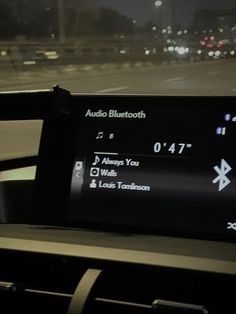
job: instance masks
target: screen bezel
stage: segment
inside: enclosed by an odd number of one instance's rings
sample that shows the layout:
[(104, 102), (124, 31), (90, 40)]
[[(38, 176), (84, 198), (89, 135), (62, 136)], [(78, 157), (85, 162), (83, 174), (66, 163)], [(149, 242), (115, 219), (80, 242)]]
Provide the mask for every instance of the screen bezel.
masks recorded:
[(70, 109), (68, 114), (63, 116), (58, 116), (52, 115), (44, 121), (43, 133), (40, 148), (37, 175), (36, 174), (37, 190), (37, 210), (36, 220), (45, 224), (69, 227), (94, 229), (106, 231), (110, 231), (130, 233), (147, 233), (192, 238), (211, 239), (218, 240), (235, 241), (235, 234), (220, 234), (181, 230), (177, 227), (172, 229), (166, 228), (153, 228), (142, 226), (103, 223), (94, 221), (83, 222), (79, 221), (71, 221), (68, 217), (68, 207), (70, 196), (71, 179), (75, 154), (76, 132), (80, 122), (81, 110), (84, 104), (94, 106), (106, 104), (115, 104), (122, 106), (126, 104), (134, 108), (138, 104), (152, 105), (158, 103), (168, 106), (177, 105), (183, 103), (189, 103), (192, 107), (199, 106), (209, 103), (215, 106), (221, 106), (225, 104), (235, 104), (235, 97), (187, 96), (174, 96), (130, 95), (75, 95), (63, 100), (68, 103)]

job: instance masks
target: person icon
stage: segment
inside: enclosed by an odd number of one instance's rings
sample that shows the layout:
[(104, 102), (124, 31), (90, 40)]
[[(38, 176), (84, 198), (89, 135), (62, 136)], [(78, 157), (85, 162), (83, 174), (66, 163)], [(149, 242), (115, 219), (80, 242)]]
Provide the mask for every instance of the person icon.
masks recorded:
[(94, 189), (95, 188), (97, 187), (97, 184), (95, 179), (94, 178), (91, 182), (89, 187)]

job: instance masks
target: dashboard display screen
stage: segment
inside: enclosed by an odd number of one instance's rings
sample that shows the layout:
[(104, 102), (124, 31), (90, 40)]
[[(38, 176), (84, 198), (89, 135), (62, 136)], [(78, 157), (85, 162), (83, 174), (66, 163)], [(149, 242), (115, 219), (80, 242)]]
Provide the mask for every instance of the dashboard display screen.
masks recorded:
[(212, 98), (203, 98), (173, 97), (167, 101), (163, 98), (147, 97), (129, 97), (104, 97), (94, 103), (92, 97), (86, 103), (79, 105), (80, 109), (76, 140), (76, 153), (74, 159), (68, 215), (69, 221), (76, 223), (90, 223), (96, 225), (120, 226), (147, 230), (152, 232), (202, 235), (212, 234), (217, 236), (228, 235), (233, 238), (236, 234), (236, 108), (233, 102), (225, 105), (218, 99), (216, 104)]

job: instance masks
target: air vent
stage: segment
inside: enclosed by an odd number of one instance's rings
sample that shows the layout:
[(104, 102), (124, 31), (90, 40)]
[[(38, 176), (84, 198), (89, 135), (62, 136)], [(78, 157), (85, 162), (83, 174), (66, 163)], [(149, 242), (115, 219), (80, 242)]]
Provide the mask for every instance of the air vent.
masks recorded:
[(184, 303), (170, 301), (164, 300), (155, 300), (150, 304), (144, 304), (134, 303), (116, 300), (97, 298), (95, 300), (98, 313), (119, 313), (124, 314), (122, 313), (146, 314), (150, 313), (166, 314), (170, 313), (175, 314), (208, 314), (208, 310), (202, 306)]
[[(174, 295), (170, 286), (169, 292), (166, 290), (167, 286), (162, 284), (162, 273), (159, 274), (159, 281), (157, 281), (158, 277), (150, 276), (149, 270), (144, 274), (130, 271), (130, 272), (119, 273), (103, 272), (91, 294), (83, 312), (85, 314), (99, 313), (104, 314), (155, 314), (210, 314), (207, 308), (204, 304), (193, 303), (194, 297), (190, 297), (190, 294), (186, 293), (187, 289), (183, 289), (181, 283), (179, 288), (183, 290), (178, 292)], [(173, 283), (173, 287), (176, 283), (172, 282), (177, 279), (175, 274), (173, 272), (173, 277), (169, 284)], [(196, 295), (195, 300), (204, 301)], [(166, 299), (162, 299), (157, 297), (166, 297)], [(169, 280), (168, 275), (165, 280)], [(155, 270), (152, 274), (155, 275)]]
[(87, 271), (86, 266), (83, 261), (79, 262), (63, 257), (41, 254), (28, 254), (12, 252), (1, 253), (0, 291), (1, 308), (5, 309), (4, 314), (21, 313), (27, 314), (52, 313), (63, 314), (67, 313), (75, 291), (78, 284), (81, 279)]
[(234, 300), (231, 295), (232, 287), (235, 282), (235, 278), (231, 276), (166, 267), (155, 267), (110, 261), (95, 260), (86, 258), (79, 258), (71, 256), (60, 256), (51, 254), (22, 252), (3, 250), (1, 254), (0, 285), (0, 294), (1, 308), (5, 309), (3, 314), (21, 313), (28, 314), (50, 314), (139, 314), (212, 314), (233, 313), (234, 305)]
[(234, 307), (234, 300), (230, 293), (234, 280), (232, 277), (222, 276), (212, 273), (204, 273), (187, 271), (183, 271), (175, 269), (166, 269), (144, 268), (146, 267), (137, 268), (133, 265), (127, 265), (122, 269), (118, 267), (112, 270), (104, 270), (95, 285), (83, 310), (83, 314), (167, 314), (215, 314), (230, 313)]
[(82, 314), (86, 304), (89, 300), (90, 295), (98, 277), (102, 271), (100, 270), (88, 269), (85, 273), (78, 285), (74, 294), (55, 291), (46, 290), (42, 288), (38, 289), (24, 285), (11, 282), (0, 281), (0, 292), (1, 304), (6, 310), (5, 314), (10, 313), (24, 312), (25, 313), (55, 313)]
[(38, 289), (33, 287), (28, 288), (22, 284), (18, 284), (10, 282), (0, 282), (0, 291), (1, 305), (5, 310), (4, 314), (13, 313), (37, 313), (54, 313), (54, 311), (57, 313), (66, 313), (72, 295), (59, 292), (54, 292), (42, 289)]

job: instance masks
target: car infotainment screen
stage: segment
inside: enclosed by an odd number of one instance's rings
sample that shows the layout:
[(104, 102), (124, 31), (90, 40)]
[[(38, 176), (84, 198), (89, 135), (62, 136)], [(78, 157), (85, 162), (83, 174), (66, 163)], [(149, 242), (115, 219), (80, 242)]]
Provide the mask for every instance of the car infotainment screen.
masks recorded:
[(81, 100), (77, 112), (78, 117), (75, 143), (76, 149), (73, 166), (68, 214), (68, 220), (73, 223), (90, 223), (98, 226), (102, 225), (132, 228), (154, 232), (192, 234), (236, 235), (236, 108), (232, 100), (227, 104), (221, 103), (221, 99), (208, 98), (174, 97), (166, 99), (165, 97), (133, 97), (98, 97), (95, 102), (92, 96), (85, 101)]

